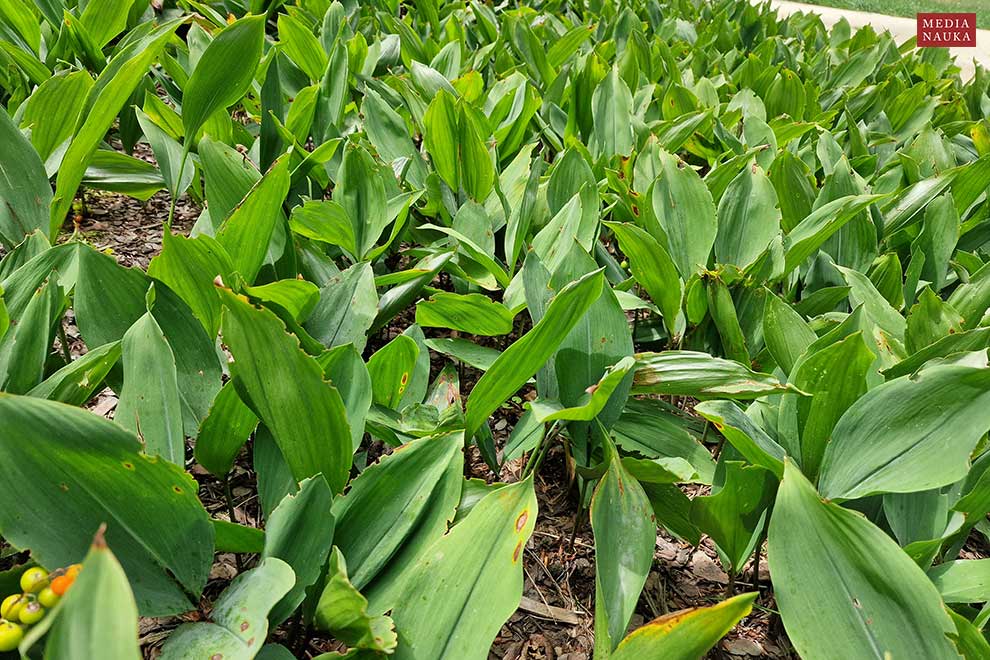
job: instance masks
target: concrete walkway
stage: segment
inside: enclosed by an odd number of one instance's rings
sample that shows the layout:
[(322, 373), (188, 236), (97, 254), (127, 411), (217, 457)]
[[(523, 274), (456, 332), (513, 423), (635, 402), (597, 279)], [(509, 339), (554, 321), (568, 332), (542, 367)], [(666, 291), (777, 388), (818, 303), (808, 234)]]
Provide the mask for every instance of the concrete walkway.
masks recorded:
[[(916, 19), (825, 7), (784, 0), (771, 0), (771, 5), (778, 10), (779, 15), (784, 16), (799, 12), (819, 14), (826, 26), (832, 26), (842, 18), (846, 19), (854, 31), (869, 24), (879, 31), (888, 30), (899, 44), (916, 35)], [(990, 30), (977, 30), (976, 48), (949, 48), (950, 52), (955, 58), (962, 71), (962, 79), (967, 80), (975, 74), (974, 60), (979, 61), (984, 68), (990, 69)]]

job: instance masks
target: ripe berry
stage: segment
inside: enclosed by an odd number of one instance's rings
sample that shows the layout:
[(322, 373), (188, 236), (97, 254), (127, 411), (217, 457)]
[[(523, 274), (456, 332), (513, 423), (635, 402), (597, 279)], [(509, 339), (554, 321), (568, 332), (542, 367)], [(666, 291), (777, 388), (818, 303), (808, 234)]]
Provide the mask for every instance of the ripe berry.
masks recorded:
[(82, 570), (82, 564), (74, 564), (69, 566), (65, 574), (74, 580)]
[(47, 587), (38, 593), (38, 600), (45, 608), (52, 608), (59, 602), (60, 596), (54, 592), (54, 591), (51, 587)]
[(42, 619), (46, 610), (38, 601), (31, 601), (21, 608), (19, 615), (20, 622), (26, 625), (33, 625)]
[(37, 567), (29, 569), (23, 573), (20, 579), (20, 585), (25, 593), (35, 593), (43, 589), (48, 586), (48, 573), (43, 568)]
[(18, 646), (23, 638), (24, 632), (21, 626), (6, 620), (0, 620), (0, 652), (6, 652), (15, 650)]
[(55, 578), (50, 585), (53, 592), (59, 596), (63, 596), (74, 580), (74, 579), (66, 575), (62, 575)]

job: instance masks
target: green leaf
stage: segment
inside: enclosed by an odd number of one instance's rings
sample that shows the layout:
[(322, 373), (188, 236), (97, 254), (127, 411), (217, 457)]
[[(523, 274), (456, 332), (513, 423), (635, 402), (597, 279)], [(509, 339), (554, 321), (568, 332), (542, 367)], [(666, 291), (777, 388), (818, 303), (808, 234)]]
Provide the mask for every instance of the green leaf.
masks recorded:
[(290, 59), (313, 81), (321, 80), (327, 64), (327, 56), (319, 42), (307, 26), (300, 21), (287, 14), (279, 14), (277, 24), (280, 44)]
[(743, 618), (749, 615), (758, 593), (748, 593), (739, 595), (712, 606), (686, 609), (657, 618), (634, 631), (625, 638), (611, 656), (611, 660), (641, 660), (645, 658), (661, 657), (665, 660), (695, 660), (701, 657)]
[(339, 549), (335, 547), (330, 557), (327, 584), (319, 600), (315, 614), (316, 623), (351, 648), (364, 649), (390, 654), (397, 646), (397, 638), (392, 621), (388, 616), (370, 616), (367, 611), (368, 601), (353, 585), (348, 578), (346, 562)]
[(550, 302), (541, 320), (528, 332), (504, 351), (475, 385), (467, 401), (465, 435), (471, 437), (504, 400), (517, 391), (546, 361), (555, 351), (563, 339), (601, 294), (604, 276), (600, 270), (588, 274), (563, 288)]
[(672, 337), (679, 334), (678, 323), (681, 312), (681, 302), (684, 288), (676, 267), (669, 254), (659, 241), (642, 229), (630, 223), (611, 223), (604, 223), (614, 232), (619, 241), (621, 250), (629, 259), (633, 275), (661, 310), (665, 324)]
[(955, 631), (935, 587), (918, 567), (889, 536), (858, 513), (823, 500), (795, 466), (787, 462), (769, 527), (769, 563), (780, 613), (789, 638), (802, 658), (875, 658), (879, 660), (894, 657), (955, 658), (956, 653), (946, 634)]
[(410, 383), (415, 365), (420, 352), (418, 345), (413, 339), (403, 334), (399, 335), (372, 355), (368, 362), (368, 369), (371, 379), (374, 396), (374, 403), (396, 410), (400, 410), (400, 403)]
[(629, 623), (653, 562), (653, 553), (656, 542), (656, 525), (651, 504), (639, 482), (624, 468), (614, 447), (606, 437), (604, 444), (608, 466), (591, 499), (590, 517), (595, 540), (596, 590), (595, 605), (595, 652), (606, 657), (618, 645)]
[(185, 192), (192, 183), (195, 172), (195, 165), (190, 159), (183, 163), (183, 148), (178, 141), (161, 128), (146, 114), (140, 108), (135, 108), (136, 117), (141, 130), (151, 147), (166, 187), (173, 199), (177, 198)]
[(791, 380), (793, 385), (812, 396), (800, 396), (789, 393), (783, 396), (780, 406), (778, 428), (785, 437), (788, 433), (799, 441), (792, 448), (792, 453), (800, 458), (799, 463), (804, 474), (815, 482), (827, 446), (832, 440), (835, 426), (846, 410), (867, 390), (867, 378), (875, 357), (863, 338), (862, 333), (858, 332), (801, 358), (795, 366)]
[[(195, 606), (206, 582), (213, 555), (213, 531), (208, 515), (197, 498), (197, 484), (178, 466), (141, 453), (139, 440), (113, 423), (78, 408), (34, 398), (0, 395), (0, 425), (9, 431), (0, 438), (0, 476), (4, 483), (18, 483), (23, 500), (17, 508), (0, 508), (0, 531), (14, 547), (29, 548), (38, 563), (51, 567), (72, 565), (85, 551), (94, 529), (107, 522), (107, 542), (112, 545), (132, 584), (142, 616), (163, 616), (183, 612)], [(49, 524), (34, 523), (44, 518)]]
[(363, 351), (367, 340), (366, 335), (378, 311), (378, 300), (372, 267), (365, 262), (354, 265), (328, 281), (320, 290), (320, 298), (304, 325), (305, 329), (316, 339), (326, 346), (331, 347), (353, 344), (356, 350)]
[(780, 232), (781, 217), (776, 191), (764, 171), (754, 161), (740, 172), (729, 184), (718, 205), (718, 231), (714, 245), (716, 258), (719, 263), (736, 265), (742, 270), (754, 262)]
[(142, 37), (131, 42), (110, 60), (92, 88), (79, 115), (80, 123), (75, 130), (58, 172), (55, 194), (52, 200), (48, 232), (49, 238), (54, 239), (71, 205), (90, 159), (132, 93), (145, 76), (152, 63), (156, 60), (175, 29), (187, 19), (177, 19), (162, 24)]
[(238, 393), (258, 417), (270, 430), (297, 482), (321, 473), (336, 494), (342, 490), (348, 477), (352, 460), (351, 434), (343, 402), (337, 390), (325, 381), (319, 364), (300, 349), (297, 339), (286, 332), (283, 323), (268, 309), (254, 307), (226, 290), (222, 291), (225, 308), (223, 338), (235, 359), (231, 371)]
[(247, 91), (262, 55), (264, 41), (265, 15), (255, 16), (247, 15), (232, 23), (218, 33), (200, 57), (193, 72), (183, 90), (182, 117), (187, 151), (203, 125), (211, 115), (236, 103)]
[(214, 282), (217, 275), (224, 281), (230, 281), (233, 265), (225, 249), (213, 238), (205, 234), (190, 238), (166, 230), (163, 234), (163, 250), (152, 259), (148, 267), (148, 274), (167, 285), (180, 296), (203, 325), (209, 337), (215, 337), (219, 329), (222, 307)]
[(48, 233), (47, 207), (52, 197), (51, 189), (42, 161), (32, 145), (17, 127), (5, 111), (0, 111), (0, 199), (4, 200), (0, 208), (0, 241), (9, 249), (20, 243), (25, 236), (37, 230)]
[(864, 209), (885, 196), (879, 195), (851, 195), (834, 200), (816, 209), (793, 228), (784, 239), (784, 274), (790, 273), (812, 255), (833, 235), (844, 225), (854, 218)]
[(182, 467), (185, 461), (185, 445), (182, 427), (182, 414), (174, 354), (159, 325), (149, 310), (125, 334), (122, 341), (124, 384), (113, 420), (140, 438), (148, 454), (159, 456)]
[(590, 146), (597, 155), (610, 158), (616, 155), (629, 156), (634, 146), (633, 126), (631, 121), (633, 98), (628, 86), (619, 76), (617, 67), (612, 67), (608, 74), (596, 88), (592, 100), (593, 131)]
[(334, 534), (334, 518), (331, 512), (333, 496), (324, 479), (313, 477), (300, 483), (298, 492), (286, 496), (267, 519), (264, 548), (261, 558), (276, 557), (286, 562), (295, 572), (295, 582), (291, 589), (271, 610), (269, 618), (273, 625), (278, 625), (289, 618), (306, 596), (306, 590), (318, 580), (329, 554)]
[(494, 301), (482, 294), (460, 294), (444, 292), (437, 292), (429, 299), (416, 304), (416, 323), (424, 327), (433, 327), (448, 328), (474, 335), (489, 336), (509, 335), (513, 328), (513, 314), (503, 305)]
[(216, 552), (253, 553), (259, 554), (264, 550), (265, 538), (264, 530), (235, 523), (220, 519), (212, 519), (212, 523), (216, 536)]
[(690, 517), (692, 522), (712, 538), (727, 569), (733, 573), (741, 571), (760, 539), (765, 525), (767, 513), (776, 491), (777, 480), (776, 475), (759, 466), (736, 461), (726, 461), (722, 463), (725, 469), (723, 486), (711, 495), (697, 497), (692, 500)]
[[(58, 147), (71, 137), (83, 104), (93, 84), (93, 80), (88, 70), (62, 72), (42, 82), (26, 102), (21, 125), (31, 127), (30, 139), (42, 161), (46, 161)], [(40, 217), (38, 227), (43, 233), (47, 233), (47, 221), (41, 223)]]
[(415, 568), (406, 588), (405, 595), (395, 606), (392, 616), (401, 641), (394, 655), (397, 660), (446, 657), (457, 658), (485, 658), (502, 625), (518, 607), (523, 588), (522, 553), (536, 523), (537, 505), (532, 478), (492, 491), (474, 507), (469, 515), (435, 543)]
[(363, 147), (349, 146), (345, 149), (333, 200), (339, 203), (351, 224), (356, 252), (352, 256), (358, 260), (362, 259), (374, 246), (385, 227), (391, 220), (387, 213), (387, 202), (384, 177), (371, 155)]
[(651, 202), (653, 211), (666, 238), (668, 251), (684, 280), (708, 265), (708, 259), (715, 241), (717, 229), (716, 209), (710, 192), (695, 170), (670, 153), (660, 150), (658, 179), (652, 185)]
[(175, 630), (164, 645), (160, 656), (161, 660), (181, 660), (191, 658), (228, 658), (248, 660), (254, 656), (255, 648), (260, 649), (269, 629), (268, 613), (291, 588), (295, 578), (289, 565), (277, 558), (269, 557), (260, 562), (256, 567), (237, 576), (215, 602), (211, 615), (212, 623), (185, 623)]
[(764, 340), (768, 350), (785, 374), (790, 374), (795, 363), (798, 359), (817, 338), (816, 334), (796, 310), (772, 293), (768, 293), (765, 300), (763, 323)]
[(664, 351), (659, 353), (646, 352), (637, 354), (637, 369), (633, 386), (633, 394), (651, 394), (684, 395), (705, 399), (712, 398), (752, 399), (771, 394), (796, 390), (792, 386), (781, 383), (773, 376), (752, 371), (740, 363), (711, 356), (706, 353), (691, 351)]
[(280, 218), (280, 209), (289, 189), (290, 180), (288, 156), (282, 156), (256, 184), (221, 226), (217, 234), (217, 241), (229, 254), (233, 268), (239, 272), (249, 284), (253, 283), (269, 252), (271, 239)]
[(704, 401), (695, 407), (696, 412), (713, 423), (735, 449), (754, 465), (760, 466), (780, 476), (783, 472), (783, 463), (786, 451), (732, 401)]
[(50, 620), (42, 624), (48, 631), (45, 646), (45, 657), (72, 660), (99, 657), (109, 657), (136, 660), (141, 657), (138, 641), (138, 608), (123, 568), (106, 544), (101, 531), (97, 535), (82, 565), (82, 570), (63, 600), (48, 616)]
[(975, 603), (986, 602), (990, 597), (990, 559), (980, 559), (978, 560), (958, 560), (937, 565), (928, 570), (928, 576), (932, 581), (946, 603)]
[(914, 377), (903, 377), (890, 381), (871, 390), (849, 407), (836, 424), (826, 449), (821, 471), (820, 491), (827, 499), (851, 499), (882, 492), (914, 492), (944, 486), (964, 478), (969, 468), (969, 457), (986, 428), (990, 428), (990, 370), (965, 366), (933, 366), (920, 372)]
[(41, 383), (44, 376), (46, 358), (51, 346), (52, 327), (61, 321), (61, 314), (64, 305), (62, 291), (57, 282), (48, 279), (36, 290), (32, 291), (32, 296), (22, 314), (15, 317), (11, 314), (11, 327), (0, 339), (0, 390), (16, 394), (23, 394)]
[(76, 406), (82, 406), (99, 390), (104, 386), (104, 379), (120, 359), (122, 350), (120, 342), (114, 342), (94, 348), (51, 375), (27, 393), (30, 396), (52, 400)]
[(363, 589), (383, 568), (412, 531), (451, 461), (462, 462), (463, 434), (455, 432), (411, 441), (368, 468), (355, 480), (347, 494), (334, 502), (333, 512), (337, 522), (334, 542), (350, 564), (350, 580), (357, 589)]
[(588, 388), (590, 392), (586, 394), (586, 401), (577, 406), (566, 408), (555, 402), (534, 401), (529, 406), (536, 421), (541, 424), (545, 422), (559, 420), (591, 422), (605, 407), (635, 365), (635, 360), (631, 357), (625, 357), (607, 370), (598, 383)]
[(214, 475), (221, 477), (230, 472), (237, 455), (258, 423), (258, 419), (251, 409), (241, 400), (232, 381), (228, 381), (220, 390), (200, 428), (194, 449), (196, 461)]

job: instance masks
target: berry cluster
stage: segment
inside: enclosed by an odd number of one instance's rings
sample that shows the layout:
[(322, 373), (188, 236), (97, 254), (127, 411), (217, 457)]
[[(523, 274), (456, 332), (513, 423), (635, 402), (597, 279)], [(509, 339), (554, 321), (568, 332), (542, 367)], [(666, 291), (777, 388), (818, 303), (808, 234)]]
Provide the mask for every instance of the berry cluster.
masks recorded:
[(41, 567), (30, 568), (21, 575), (20, 584), (23, 593), (9, 595), (0, 604), (0, 652), (12, 651), (17, 648), (24, 636), (25, 629), (41, 620), (44, 616), (47, 610), (55, 606), (73, 583), (82, 568), (81, 564), (75, 564), (67, 568), (54, 571), (50, 574)]

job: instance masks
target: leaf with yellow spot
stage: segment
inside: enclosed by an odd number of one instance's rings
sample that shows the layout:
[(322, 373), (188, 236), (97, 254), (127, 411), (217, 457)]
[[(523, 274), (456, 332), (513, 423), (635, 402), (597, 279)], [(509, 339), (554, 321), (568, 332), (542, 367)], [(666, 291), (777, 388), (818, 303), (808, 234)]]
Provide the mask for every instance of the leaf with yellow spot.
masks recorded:
[(403, 596), (391, 614), (400, 639), (394, 656), (396, 660), (427, 658), (456, 658), (460, 660), (484, 660), (495, 637), (503, 624), (518, 607), (522, 594), (522, 556), (526, 543), (535, 528), (537, 505), (532, 478), (503, 487), (488, 494), (474, 507), (469, 515), (435, 543), (415, 568)]

